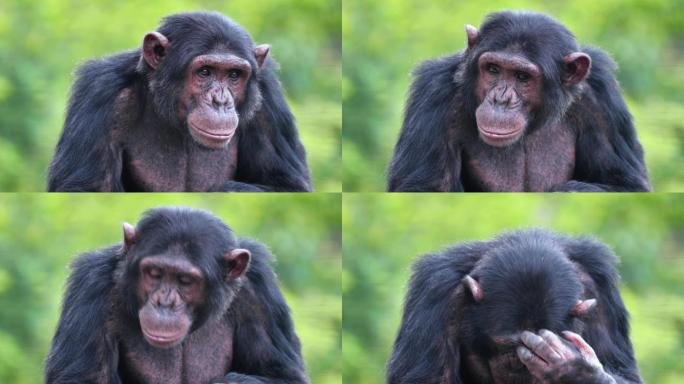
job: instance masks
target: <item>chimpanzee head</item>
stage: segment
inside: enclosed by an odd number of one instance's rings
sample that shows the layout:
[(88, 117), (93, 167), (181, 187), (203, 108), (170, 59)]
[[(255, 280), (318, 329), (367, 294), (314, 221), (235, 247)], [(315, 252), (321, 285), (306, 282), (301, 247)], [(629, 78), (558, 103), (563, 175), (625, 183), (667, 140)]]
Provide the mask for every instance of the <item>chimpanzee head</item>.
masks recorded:
[(237, 248), (237, 241), (231, 230), (217, 218), (207, 212), (187, 209), (159, 208), (147, 212), (136, 228), (124, 223), (124, 243), (125, 263), (122, 282), (128, 317), (133, 321), (138, 321), (142, 334), (147, 342), (157, 348), (167, 348), (179, 344), (189, 333), (198, 328), (213, 316), (218, 316), (226, 312), (242, 282), (242, 277), (248, 267), (251, 255), (249, 250)]
[(485, 255), (472, 272), (463, 279), (459, 296), (463, 306), (456, 331), (461, 342), (462, 356), (468, 363), (462, 365), (468, 370), (467, 374), (473, 382), (490, 383), (534, 383), (533, 378), (517, 356), (516, 349), (521, 344), (520, 337), (522, 331), (534, 331), (546, 329), (556, 333), (567, 330), (581, 334), (586, 321), (591, 321), (591, 315), (596, 304), (593, 293), (591, 279), (570, 261), (562, 249), (547, 239), (527, 237), (510, 239)]
[(574, 37), (562, 24), (544, 14), (528, 13), (501, 12), (489, 15), (479, 31), (474, 26), (466, 25), (468, 45), (465, 55), (466, 63), (464, 78), (466, 89), (472, 89), (473, 97), (466, 100), (466, 111), (476, 122), (480, 138), (491, 146), (504, 147), (516, 142), (528, 131), (558, 122), (570, 105), (581, 87), (581, 83), (588, 75), (591, 65), (591, 57), (585, 53), (580, 52)]
[(143, 41), (139, 70), (148, 80), (154, 111), (169, 124), (179, 129), (187, 130), (198, 144), (211, 148), (221, 148), (229, 143), (240, 123), (251, 119), (260, 106), (261, 100), (257, 77), (267, 61), (270, 45), (255, 46), (249, 34), (237, 24), (219, 13), (196, 12), (165, 17), (158, 31), (146, 34)]

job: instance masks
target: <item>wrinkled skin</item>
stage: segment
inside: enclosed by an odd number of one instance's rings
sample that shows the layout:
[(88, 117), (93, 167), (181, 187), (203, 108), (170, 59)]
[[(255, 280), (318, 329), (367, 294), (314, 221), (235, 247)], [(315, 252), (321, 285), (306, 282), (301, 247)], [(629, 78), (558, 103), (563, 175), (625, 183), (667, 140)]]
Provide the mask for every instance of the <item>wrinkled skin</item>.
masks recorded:
[(196, 57), (188, 70), (188, 81), (181, 99), (180, 118), (186, 121), (191, 135), (195, 141), (204, 146), (211, 148), (220, 148), (227, 145), (234, 135), (239, 123), (239, 118), (235, 107), (243, 102), (245, 92), (245, 88), (251, 73), (251, 67), (247, 61), (238, 57), (228, 54), (220, 55), (204, 55)]
[[(496, 147), (506, 147), (518, 141), (523, 137), (535, 111), (544, 106), (541, 98), (543, 77), (540, 67), (521, 54), (509, 51), (484, 52), (479, 58), (478, 63), (479, 78), (476, 93), (479, 105), (476, 111), (476, 121), (480, 139), (488, 145)], [(585, 79), (591, 66), (591, 60), (589, 56), (580, 52), (574, 52), (563, 58), (568, 71), (564, 80), (564, 86), (574, 86)]]
[(538, 334), (527, 331), (522, 332), (521, 337), (522, 346), (517, 347), (517, 355), (538, 384), (607, 384), (616, 383), (615, 379), (606, 373), (592, 348), (579, 334), (568, 331), (563, 332), (564, 339), (549, 330), (540, 330)]
[(157, 348), (168, 348), (179, 344), (187, 335), (193, 322), (194, 309), (202, 303), (203, 291), (203, 276), (200, 270), (186, 260), (170, 259), (159, 257), (148, 257), (141, 261), (139, 268), (140, 272), (139, 301), (144, 304), (139, 312), (139, 319), (142, 332), (147, 342)]
[(480, 138), (486, 143), (492, 146), (502, 147), (512, 144), (521, 138), (530, 119), (530, 115), (534, 108), (540, 106), (541, 73), (537, 65), (529, 61), (525, 57), (510, 53), (498, 52), (487, 52), (480, 56), (478, 64), (480, 76), (477, 91), (478, 100), (480, 104), (476, 111), (476, 119)]
[[(178, 119), (185, 122), (191, 136), (196, 142), (204, 147), (218, 149), (227, 146), (234, 135), (239, 123), (238, 107), (244, 103), (248, 84), (252, 76), (252, 69), (248, 61), (227, 51), (219, 51), (195, 57), (188, 67), (178, 108)], [(165, 36), (157, 32), (151, 32), (146, 35), (143, 41), (143, 57), (151, 68), (156, 69), (163, 61), (170, 44)], [(268, 54), (270, 46), (261, 45), (254, 49), (255, 58), (260, 68)]]

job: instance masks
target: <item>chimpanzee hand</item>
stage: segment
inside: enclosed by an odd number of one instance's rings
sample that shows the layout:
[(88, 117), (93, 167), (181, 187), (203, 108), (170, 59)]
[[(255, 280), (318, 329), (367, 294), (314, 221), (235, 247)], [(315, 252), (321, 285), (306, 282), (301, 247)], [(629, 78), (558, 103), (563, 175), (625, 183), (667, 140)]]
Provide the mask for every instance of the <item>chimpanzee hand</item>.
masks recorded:
[(521, 335), (521, 340), (524, 345), (517, 348), (517, 354), (519, 358), (533, 376), (542, 384), (612, 384), (616, 383), (615, 379), (605, 372), (602, 365), (591, 346), (585, 342), (581, 336), (572, 332), (564, 331), (563, 335), (567, 341), (550, 331), (546, 330), (541, 330), (538, 335), (525, 330)]

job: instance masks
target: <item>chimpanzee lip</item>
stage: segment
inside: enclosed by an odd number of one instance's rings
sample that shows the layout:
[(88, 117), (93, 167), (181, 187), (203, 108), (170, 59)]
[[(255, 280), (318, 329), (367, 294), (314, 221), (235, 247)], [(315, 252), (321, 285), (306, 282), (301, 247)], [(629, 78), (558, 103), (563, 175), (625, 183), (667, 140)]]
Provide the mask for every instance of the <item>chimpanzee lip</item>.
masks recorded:
[(174, 334), (154, 334), (143, 329), (141, 329), (146, 339), (153, 344), (163, 346), (172, 344), (176, 342), (182, 338), (183, 332), (178, 332)]
[(211, 132), (203, 129), (194, 124), (191, 124), (192, 128), (201, 134), (210, 138), (215, 139), (222, 140), (226, 140), (230, 139), (233, 135), (234, 134), (234, 130), (224, 134), (220, 133)]
[(507, 132), (508, 133), (502, 133), (491, 131), (489, 131), (483, 128), (480, 128), (481, 133), (486, 136), (495, 139), (508, 139), (517, 135), (522, 131), (522, 127), (515, 130)]

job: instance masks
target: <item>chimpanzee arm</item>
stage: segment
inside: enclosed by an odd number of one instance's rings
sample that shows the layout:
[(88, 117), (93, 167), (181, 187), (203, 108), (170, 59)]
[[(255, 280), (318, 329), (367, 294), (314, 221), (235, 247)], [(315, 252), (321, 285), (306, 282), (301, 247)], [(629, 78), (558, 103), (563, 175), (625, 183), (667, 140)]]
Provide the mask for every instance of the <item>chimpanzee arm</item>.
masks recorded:
[(453, 142), (449, 137), (449, 127), (454, 107), (454, 99), (459, 87), (454, 81), (454, 76), (462, 62), (462, 53), (441, 59), (426, 61), (413, 72), (416, 78), (411, 88), (400, 136), (394, 151), (394, 155), (388, 170), (388, 192), (417, 192), (464, 191), (460, 180), (460, 154), (458, 149), (452, 148)]
[(49, 169), (47, 191), (71, 192), (90, 191), (123, 191), (121, 176), (122, 163), (121, 150), (113, 141), (112, 128), (117, 118), (115, 110), (117, 98), (123, 89), (132, 84), (136, 65), (141, 54), (135, 50), (104, 59), (90, 61), (77, 70), (77, 79), (72, 89), (64, 128)]
[(595, 285), (593, 294), (597, 300), (597, 312), (591, 316), (594, 321), (588, 322), (582, 336), (594, 350), (605, 371), (615, 379), (617, 383), (642, 383), (629, 335), (629, 324), (627, 311), (621, 299), (618, 289), (619, 277), (612, 266), (617, 258), (608, 247), (596, 241), (589, 239), (572, 240), (566, 248), (570, 259), (580, 264), (585, 272), (589, 274)]
[(107, 330), (110, 291), (115, 282), (113, 278), (120, 247), (116, 246), (90, 253), (83, 254), (73, 262), (62, 312), (46, 363), (46, 384), (104, 384), (122, 384), (117, 373), (118, 348), (113, 336)]
[[(235, 181), (254, 185), (262, 191), (277, 191), (304, 192), (312, 190), (309, 171), (306, 160), (305, 150), (299, 139), (293, 116), (282, 94), (278, 80), (273, 71), (273, 63), (269, 58), (265, 67), (257, 75), (262, 98), (261, 107), (254, 117), (238, 130), (239, 139), (238, 160), (238, 166)], [(237, 190), (226, 184), (225, 191)]]
[(487, 247), (487, 243), (477, 242), (451, 248), (442, 253), (427, 255), (414, 264), (413, 273), (404, 306), (404, 311), (399, 331), (387, 369), (387, 384), (461, 384), (460, 373), (460, 349), (458, 343), (451, 331), (453, 323), (455, 292), (463, 277), (472, 269)]
[(309, 382), (304, 367), (299, 339), (295, 333), (288, 307), (276, 283), (276, 277), (269, 264), (272, 257), (264, 246), (249, 240), (241, 239), (239, 246), (250, 250), (252, 259), (246, 275), (247, 281), (238, 293), (231, 309), (235, 319), (234, 354), (230, 373), (226, 375), (222, 382), (236, 384), (303, 384)]
[(638, 140), (631, 116), (620, 94), (620, 90), (612, 72), (615, 65), (607, 54), (597, 49), (585, 48), (586, 53), (590, 54), (592, 61), (592, 68), (587, 81), (589, 88), (583, 98), (577, 101), (577, 107), (571, 114), (578, 116), (577, 123), (579, 128), (576, 152), (576, 165), (573, 180), (553, 189), (557, 191), (650, 191), (649, 179), (643, 157), (643, 150)]

